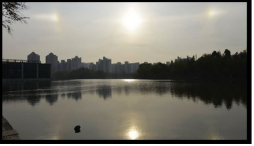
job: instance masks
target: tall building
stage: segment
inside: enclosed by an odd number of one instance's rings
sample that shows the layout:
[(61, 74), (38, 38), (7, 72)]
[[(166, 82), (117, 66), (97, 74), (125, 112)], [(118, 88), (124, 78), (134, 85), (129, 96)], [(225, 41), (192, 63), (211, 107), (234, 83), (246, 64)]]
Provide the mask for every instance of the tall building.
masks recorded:
[(31, 53), (27, 56), (27, 60), (31, 62), (31, 61), (35, 62), (33, 61), (37, 62), (40, 62), (40, 56), (37, 54), (33, 52)]
[(76, 58), (72, 58), (71, 63), (71, 70), (75, 70), (78, 69), (82, 67), (81, 60), (81, 56), (80, 58), (77, 56), (74, 57)]
[(116, 73), (118, 74), (122, 73), (122, 66), (121, 62), (117, 62), (116, 65)]
[(129, 62), (127, 61), (125, 61), (124, 68), (124, 72), (127, 74), (129, 74)]
[(60, 65), (61, 65), (59, 61), (57, 61), (57, 71), (62, 71), (60, 69)]
[(57, 71), (57, 69), (58, 57), (52, 53), (50, 53), (50, 54), (46, 56), (46, 62), (47, 64), (51, 64), (51, 73)]
[(67, 63), (66, 66), (67, 64), (66, 69), (67, 71), (71, 71), (71, 59), (67, 59)]
[(139, 67), (140, 63), (136, 62), (138, 63), (131, 63), (130, 72), (131, 73), (135, 73)]
[(67, 62), (65, 60), (61, 60), (60, 67), (60, 71), (67, 71)]
[(103, 72), (111, 72), (111, 59), (109, 59), (105, 57), (104, 56), (102, 61), (100, 58), (98, 62), (96, 62), (96, 68), (97, 72), (99, 70), (105, 71)]
[(96, 68), (96, 65), (94, 63), (90, 63), (89, 68), (90, 70), (94, 70), (95, 72)]

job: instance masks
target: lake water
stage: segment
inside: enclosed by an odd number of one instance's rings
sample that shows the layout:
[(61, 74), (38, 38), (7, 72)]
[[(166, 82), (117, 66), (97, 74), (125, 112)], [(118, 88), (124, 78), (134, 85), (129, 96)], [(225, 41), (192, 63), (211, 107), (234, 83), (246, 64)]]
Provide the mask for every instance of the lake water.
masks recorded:
[[(209, 82), (195, 82), (147, 80), (136, 80), (110, 79), (108, 80), (72, 80), (47, 82), (3, 83), (2, 94), (3, 115), (18, 132), (21, 139), (56, 139), (54, 140), (63, 139), (102, 139), (106, 140), (123, 139), (173, 139), (198, 140), (203, 139), (214, 140), (218, 139), (247, 140), (247, 88), (246, 83), (222, 82), (217, 83)], [(74, 127), (80, 124), (81, 130), (79, 133), (75, 133)]]

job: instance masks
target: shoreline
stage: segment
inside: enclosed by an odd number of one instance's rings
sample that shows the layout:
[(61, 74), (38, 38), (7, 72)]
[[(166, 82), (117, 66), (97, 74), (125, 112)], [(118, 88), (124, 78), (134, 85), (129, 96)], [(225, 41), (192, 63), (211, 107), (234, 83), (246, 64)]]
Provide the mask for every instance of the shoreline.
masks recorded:
[(20, 140), (20, 139), (16, 130), (13, 129), (13, 128), (7, 120), (2, 116), (2, 140)]

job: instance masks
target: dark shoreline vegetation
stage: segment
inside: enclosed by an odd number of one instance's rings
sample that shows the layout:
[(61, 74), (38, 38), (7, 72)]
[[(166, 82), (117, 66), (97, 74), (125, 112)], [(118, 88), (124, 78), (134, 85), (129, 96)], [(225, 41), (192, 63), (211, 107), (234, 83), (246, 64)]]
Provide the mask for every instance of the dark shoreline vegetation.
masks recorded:
[(247, 81), (247, 50), (243, 50), (243, 51), (239, 53), (237, 52), (231, 56), (231, 53), (227, 48), (222, 55), (220, 51), (213, 51), (212, 54), (205, 54), (196, 60), (195, 61), (194, 56), (187, 60), (183, 60), (172, 62), (168, 65), (161, 63), (152, 64), (150, 63), (145, 64), (145, 63), (141, 64), (135, 74), (127, 74), (123, 71), (122, 74), (116, 74), (99, 71), (90, 70), (86, 68), (81, 68), (76, 70), (70, 71), (58, 71), (53, 73), (52, 78), (54, 80), (80, 79), (162, 79), (185, 80), (224, 80), (243, 81)]

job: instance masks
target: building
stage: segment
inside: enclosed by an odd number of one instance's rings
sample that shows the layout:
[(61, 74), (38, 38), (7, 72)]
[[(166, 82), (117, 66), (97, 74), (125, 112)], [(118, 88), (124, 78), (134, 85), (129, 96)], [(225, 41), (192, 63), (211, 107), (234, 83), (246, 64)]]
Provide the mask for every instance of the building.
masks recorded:
[(42, 64), (39, 62), (30, 62), (27, 60), (6, 59), (5, 61), (3, 58), (2, 63), (2, 77), (3, 81), (9, 81), (28, 80), (36, 80), (34, 81), (43, 80), (51, 80), (51, 73), (50, 68), (51, 70), (51, 64)]
[(51, 64), (51, 73), (55, 72), (56, 71), (57, 71), (58, 57), (52, 53), (50, 53), (50, 54), (46, 56), (46, 64)]
[(61, 60), (60, 67), (60, 71), (67, 71), (67, 62), (65, 60)]
[(130, 73), (135, 73), (139, 67), (140, 63), (136, 62), (138, 63), (131, 63), (130, 66)]
[(166, 65), (170, 65), (170, 62), (168, 61), (167, 60)]
[(60, 63), (61, 62), (57, 61), (57, 71), (61, 71), (60, 68)]
[(117, 62), (115, 68), (117, 74), (123, 73), (122, 72), (122, 66), (121, 62)]
[(112, 71), (111, 68), (111, 59), (109, 59), (105, 57), (103, 57), (103, 60), (101, 59), (100, 58), (98, 62), (96, 62), (96, 71), (100, 71), (99, 70), (106, 72), (111, 72)]
[(96, 68), (96, 65), (94, 63), (90, 63), (89, 65), (89, 69), (92, 70), (94, 70), (95, 72)]
[(71, 71), (71, 59), (67, 59), (66, 67), (66, 71)]
[(33, 52), (31, 53), (27, 56), (28, 63), (29, 62), (40, 62), (40, 56), (37, 54)]
[(74, 57), (76, 58), (72, 58), (71, 63), (71, 70), (75, 70), (78, 69), (82, 67), (81, 60), (81, 56), (80, 58), (77, 56)]

